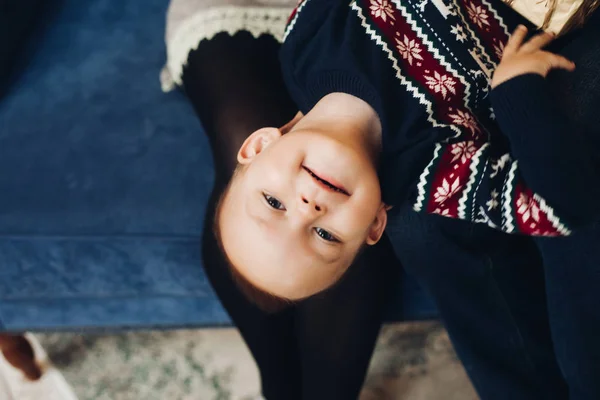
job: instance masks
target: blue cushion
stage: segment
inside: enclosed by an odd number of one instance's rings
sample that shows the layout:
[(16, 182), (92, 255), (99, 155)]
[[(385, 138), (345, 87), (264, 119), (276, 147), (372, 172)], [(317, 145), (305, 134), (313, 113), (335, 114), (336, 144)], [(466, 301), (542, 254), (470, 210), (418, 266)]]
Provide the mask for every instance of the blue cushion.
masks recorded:
[[(54, 20), (40, 33), (27, 70), (20, 75), (9, 95), (0, 104), (0, 313), (2, 328), (11, 330), (44, 329), (185, 327), (230, 324), (206, 278), (201, 265), (200, 244), (204, 210), (213, 181), (212, 159), (202, 127), (182, 93), (162, 94), (158, 78), (164, 59), (163, 31), (167, 0), (124, 1), (110, 0), (64, 0)], [(406, 280), (398, 295), (405, 298), (391, 306), (390, 318), (428, 318), (435, 315), (431, 304), (413, 281)]]
[(42, 0), (0, 0), (0, 98), (5, 90), (14, 67), (19, 64), (21, 54), (29, 36), (38, 22), (38, 17), (42, 14), (44, 9)]

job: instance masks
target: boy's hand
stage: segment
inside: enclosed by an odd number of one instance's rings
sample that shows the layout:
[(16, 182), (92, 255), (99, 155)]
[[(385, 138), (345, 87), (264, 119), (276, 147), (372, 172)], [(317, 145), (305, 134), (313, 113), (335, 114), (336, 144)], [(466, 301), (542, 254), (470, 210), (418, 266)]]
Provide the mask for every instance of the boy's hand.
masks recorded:
[(531, 73), (535, 73), (545, 77), (553, 69), (561, 69), (572, 71), (575, 69), (575, 64), (571, 61), (559, 55), (542, 50), (547, 45), (554, 39), (554, 35), (550, 33), (542, 33), (533, 37), (527, 42), (523, 43), (528, 31), (526, 27), (520, 25), (515, 31), (507, 43), (505, 47), (502, 59), (494, 73), (491, 86), (494, 88), (503, 83), (517, 76)]

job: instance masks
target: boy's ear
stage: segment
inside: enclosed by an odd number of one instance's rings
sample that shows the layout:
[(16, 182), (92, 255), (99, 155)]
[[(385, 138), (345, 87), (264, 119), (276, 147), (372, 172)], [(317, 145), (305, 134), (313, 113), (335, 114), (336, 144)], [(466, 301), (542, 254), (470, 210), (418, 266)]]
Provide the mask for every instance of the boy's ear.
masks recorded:
[(240, 164), (249, 164), (255, 156), (259, 154), (263, 151), (273, 142), (282, 136), (282, 132), (276, 128), (262, 128), (252, 133), (244, 142), (238, 152), (237, 159)]
[(387, 214), (388, 206), (382, 204), (377, 212), (376, 217), (369, 229), (368, 235), (366, 241), (367, 245), (373, 245), (377, 243), (381, 238), (383, 234), (387, 224)]
[(304, 117), (303, 113), (299, 111), (294, 117), (293, 119), (280, 128), (281, 134), (285, 134), (291, 131), (298, 122)]

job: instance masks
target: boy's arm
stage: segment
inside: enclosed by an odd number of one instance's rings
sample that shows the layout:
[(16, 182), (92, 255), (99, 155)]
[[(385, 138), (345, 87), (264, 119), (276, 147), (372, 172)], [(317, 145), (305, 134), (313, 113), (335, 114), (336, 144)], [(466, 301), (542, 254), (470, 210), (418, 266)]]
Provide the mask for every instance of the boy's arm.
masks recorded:
[(520, 172), (530, 189), (542, 196), (569, 225), (576, 227), (594, 220), (600, 210), (598, 202), (600, 194), (600, 169), (597, 156), (599, 149), (592, 148), (586, 139), (586, 134), (578, 129), (553, 102), (545, 79), (537, 74), (527, 74), (506, 81), (494, 89), (490, 95), (496, 118), (503, 133), (508, 137), (513, 158), (517, 160)]
[[(502, 135), (491, 142), (479, 135), (475, 135), (475, 126), (463, 130), (463, 134), (435, 144), (434, 156), (419, 178), (415, 210), (486, 224), (509, 233), (548, 236), (569, 235), (573, 229), (592, 221), (599, 215), (600, 178), (599, 149), (594, 149), (591, 138), (578, 130), (554, 104), (550, 95), (545, 77), (552, 68), (572, 70), (575, 66), (563, 57), (541, 50), (553, 37), (544, 33), (523, 44), (527, 29), (519, 28), (507, 45), (502, 61), (495, 72), (492, 84), (491, 101)], [(405, 165), (401, 170), (407, 170), (411, 166)]]
[[(600, 164), (594, 154), (598, 151), (588, 144), (582, 132), (576, 131), (565, 117), (554, 107), (547, 94), (544, 77), (528, 74), (510, 80), (495, 89), (492, 93), (496, 116), (502, 131), (507, 133), (505, 143), (487, 140), (480, 135), (473, 138), (468, 132), (456, 138), (436, 143), (429, 163), (418, 179), (414, 210), (485, 224), (508, 233), (516, 233), (534, 236), (566, 236), (576, 229), (596, 220), (600, 211)], [(393, 170), (410, 170), (411, 165), (403, 165)], [(422, 154), (431, 154), (429, 149)]]
[(509, 140), (513, 158), (518, 160), (520, 173), (533, 191), (540, 194), (567, 222), (576, 227), (592, 220), (597, 216), (600, 208), (597, 204), (600, 193), (600, 169), (598, 168), (596, 154), (587, 141), (585, 135), (564, 114), (556, 105), (548, 89), (545, 77), (550, 70), (556, 68), (574, 70), (574, 64), (562, 57), (542, 50), (552, 39), (552, 35), (544, 34), (533, 37), (530, 41), (523, 43), (527, 30), (520, 27), (513, 35), (506, 47), (503, 59), (495, 73), (492, 85), (491, 101), (497, 121), (503, 133)]

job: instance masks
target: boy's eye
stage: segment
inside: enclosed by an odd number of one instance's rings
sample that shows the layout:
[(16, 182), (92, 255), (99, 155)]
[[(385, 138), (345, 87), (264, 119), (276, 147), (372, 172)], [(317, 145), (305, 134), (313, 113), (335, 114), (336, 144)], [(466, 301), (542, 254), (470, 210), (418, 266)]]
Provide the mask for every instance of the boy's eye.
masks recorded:
[(318, 236), (324, 240), (331, 242), (339, 242), (339, 240), (332, 235), (332, 234), (325, 230), (321, 228), (314, 228)]
[(263, 193), (263, 196), (270, 207), (271, 207), (278, 210), (286, 210), (284, 206), (279, 200), (272, 196)]

